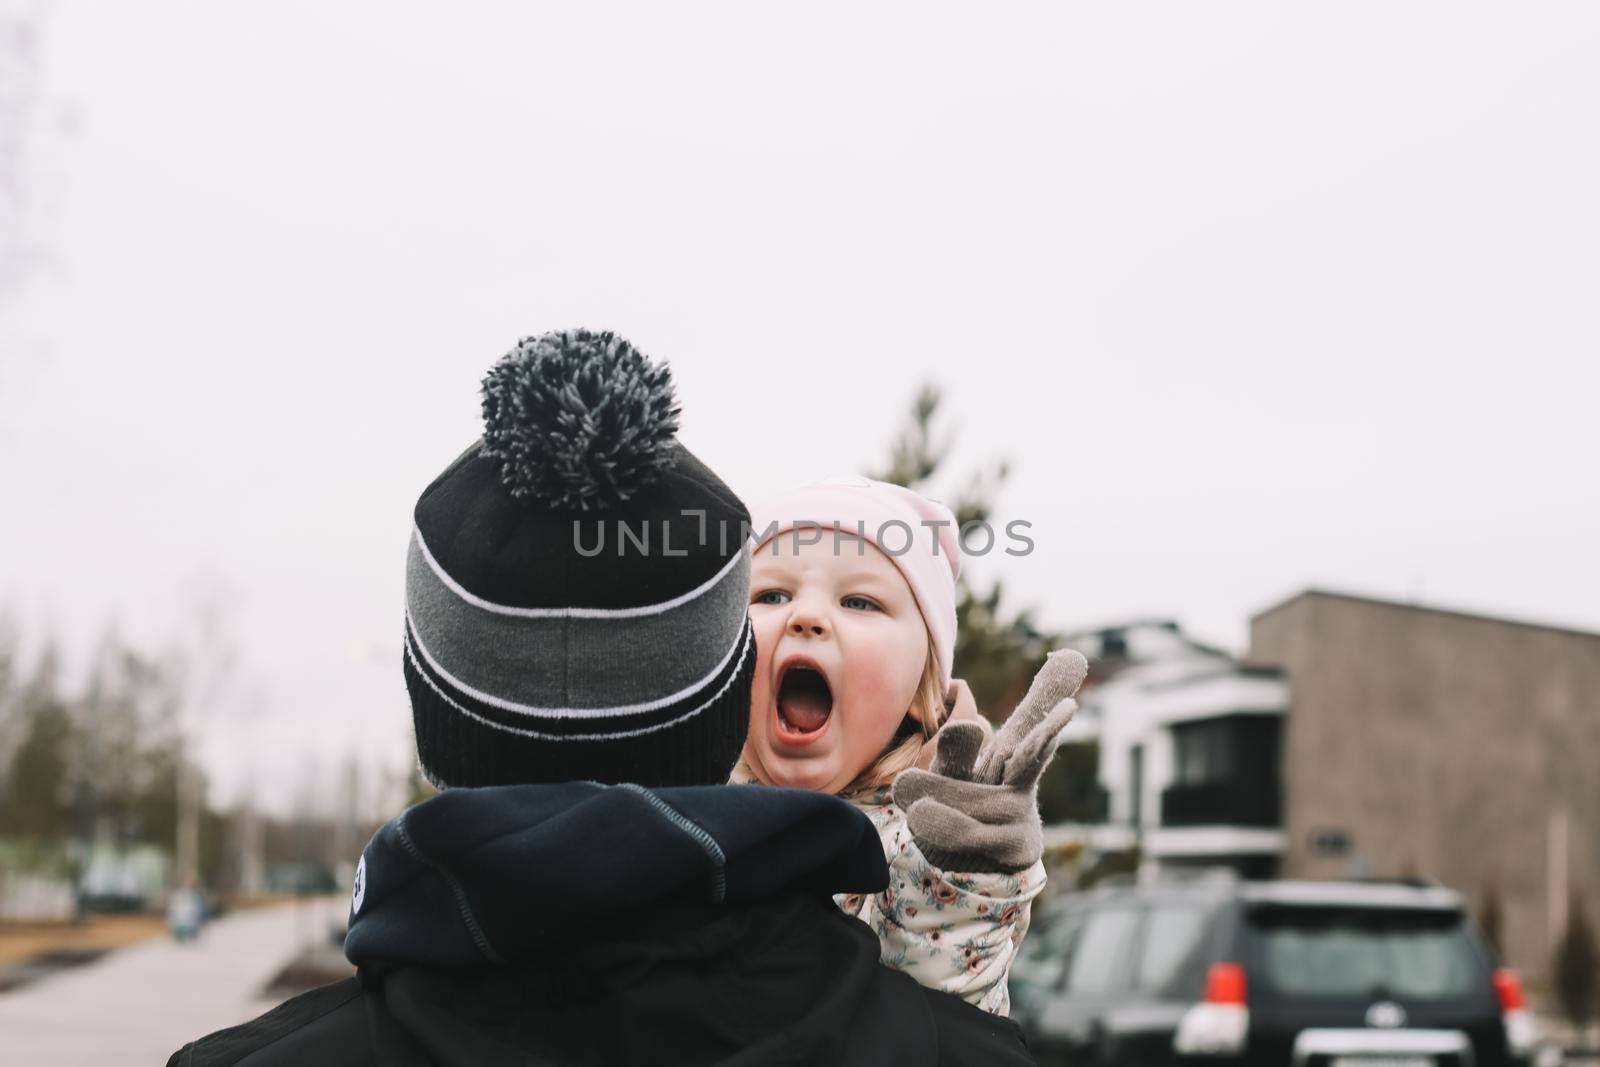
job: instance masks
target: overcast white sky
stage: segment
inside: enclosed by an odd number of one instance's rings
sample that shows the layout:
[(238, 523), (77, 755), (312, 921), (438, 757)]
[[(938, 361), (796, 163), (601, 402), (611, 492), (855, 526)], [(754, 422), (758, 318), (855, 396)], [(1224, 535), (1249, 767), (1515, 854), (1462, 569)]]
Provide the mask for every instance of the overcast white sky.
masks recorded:
[(1600, 6), (1438, 3), (885, 6), (619, 5), (79, 3), (44, 4), (25, 233), (49, 255), (0, 309), (0, 604), (35, 634), (49, 628), (80, 648), (113, 616), (135, 640), (165, 641), (197, 584), (230, 587), (257, 714), (219, 714), (206, 744), (222, 800), (253, 776), (270, 801), (356, 747), (398, 769), (411, 757), (400, 658), (402, 562), (414, 496), (478, 431), (478, 379), (519, 336), (575, 325), (614, 329), (675, 369), (685, 443), (750, 501), (793, 482), (876, 463), (920, 379), (942, 383), (962, 435), (957, 467), (1009, 456), (1016, 468), (999, 515), (1033, 522), (1034, 555), (969, 561), (1061, 628), (1170, 616), (1200, 637), (1242, 650), (1249, 615), (1310, 585), (1600, 630), (1597, 394), (1600, 390)]

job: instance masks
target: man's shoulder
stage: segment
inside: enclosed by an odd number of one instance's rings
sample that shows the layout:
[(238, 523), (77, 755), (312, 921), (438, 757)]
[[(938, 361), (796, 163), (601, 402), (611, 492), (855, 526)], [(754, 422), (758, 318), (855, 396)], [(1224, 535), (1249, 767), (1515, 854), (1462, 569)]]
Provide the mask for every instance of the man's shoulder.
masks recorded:
[(210, 1034), (186, 1045), (169, 1058), (168, 1067), (262, 1067), (280, 1063), (308, 1067), (318, 1064), (360, 1064), (372, 1062), (362, 1000), (363, 988), (359, 980), (353, 977), (299, 994), (251, 1021)]
[(982, 1010), (955, 995), (924, 989), (938, 1037), (940, 1064), (983, 1064), (987, 1067), (1031, 1067), (1037, 1062), (1029, 1051), (1021, 1028), (1009, 1018)]

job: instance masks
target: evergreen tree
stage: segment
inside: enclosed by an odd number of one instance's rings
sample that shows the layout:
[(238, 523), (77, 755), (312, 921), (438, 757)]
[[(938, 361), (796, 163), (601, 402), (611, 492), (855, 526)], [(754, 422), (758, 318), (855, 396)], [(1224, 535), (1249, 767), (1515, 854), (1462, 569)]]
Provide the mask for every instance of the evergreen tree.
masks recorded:
[(29, 681), (7, 702), (6, 715), (13, 718), (18, 740), (0, 790), (0, 836), (14, 837), (51, 845), (63, 842), (71, 834), (70, 769), (76, 729), (70, 707), (57, 688), (58, 660), (53, 648), (48, 647)]
[(1557, 997), (1567, 1017), (1581, 1028), (1595, 1017), (1597, 1009), (1597, 989), (1600, 985), (1600, 953), (1597, 949), (1594, 934), (1588, 923), (1583, 898), (1575, 891), (1570, 894), (1567, 928), (1556, 952), (1554, 974)]
[[(997, 579), (980, 589), (965, 566), (957, 584), (957, 638), (954, 667), (956, 676), (966, 680), (981, 711), (992, 719), (1004, 717), (1016, 705), (1059, 638), (1036, 627), (1031, 608), (1015, 609), (1006, 601), (1003, 583)], [(921, 491), (944, 470), (955, 436), (936, 425), (943, 401), (942, 391), (933, 383), (923, 383), (914, 396), (907, 422), (892, 442), (887, 463), (868, 477)], [(1003, 458), (968, 474), (953, 496), (939, 496), (949, 505), (960, 530), (974, 522), (990, 522), (994, 499), (1010, 474), (1010, 464)], [(1004, 531), (996, 530), (996, 544), (1003, 543)]]

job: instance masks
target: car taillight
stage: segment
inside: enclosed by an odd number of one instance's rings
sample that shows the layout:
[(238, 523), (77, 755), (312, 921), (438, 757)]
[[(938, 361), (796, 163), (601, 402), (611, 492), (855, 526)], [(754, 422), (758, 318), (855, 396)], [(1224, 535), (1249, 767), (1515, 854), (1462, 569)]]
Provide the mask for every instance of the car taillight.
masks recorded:
[(1226, 1004), (1245, 1005), (1247, 1001), (1247, 985), (1246, 974), (1242, 966), (1232, 963), (1215, 963), (1208, 969), (1205, 1002), (1216, 1004)]
[(1525, 1001), (1521, 983), (1514, 973), (1507, 969), (1502, 968), (1494, 972), (1493, 983), (1503, 1012), (1525, 1009)]
[(1185, 1055), (1238, 1055), (1245, 1050), (1249, 1025), (1247, 1002), (1247, 976), (1242, 966), (1234, 963), (1215, 963), (1207, 971), (1205, 999), (1184, 1013), (1174, 1038), (1173, 1047), (1177, 1053)]
[(1494, 972), (1492, 982), (1500, 1004), (1508, 1049), (1514, 1057), (1524, 1057), (1530, 1054), (1535, 1043), (1535, 1029), (1532, 1015), (1526, 1009), (1524, 992), (1520, 981), (1512, 971), (1502, 968)]

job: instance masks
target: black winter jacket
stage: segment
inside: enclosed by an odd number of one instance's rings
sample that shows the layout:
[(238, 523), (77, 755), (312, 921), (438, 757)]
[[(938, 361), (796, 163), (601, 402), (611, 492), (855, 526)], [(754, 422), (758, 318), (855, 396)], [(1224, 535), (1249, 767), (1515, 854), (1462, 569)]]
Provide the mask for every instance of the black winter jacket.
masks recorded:
[(358, 873), (345, 952), (358, 967), (356, 977), (302, 994), (257, 1019), (191, 1043), (173, 1055), (168, 1067), (346, 1064), (457, 1067), (650, 1064), (655, 1065), (1017, 1065), (1032, 1063), (1016, 1025), (884, 967), (873, 932), (832, 904), (833, 892), (877, 892), (888, 884), (879, 837), (864, 815), (843, 800), (815, 793), (755, 786), (661, 788), (568, 784), (448, 790), (387, 823), (366, 847)]

